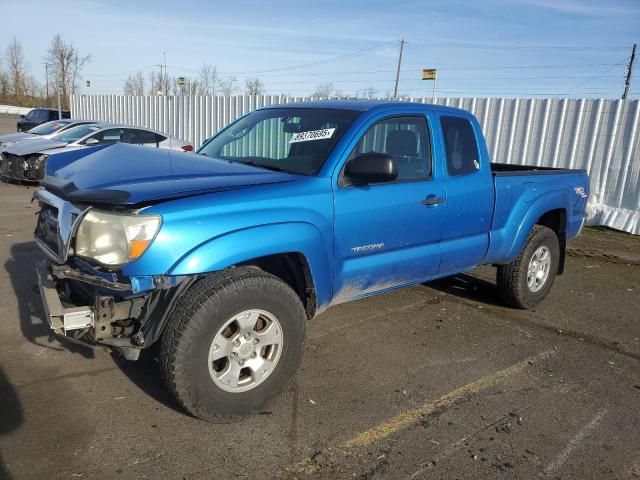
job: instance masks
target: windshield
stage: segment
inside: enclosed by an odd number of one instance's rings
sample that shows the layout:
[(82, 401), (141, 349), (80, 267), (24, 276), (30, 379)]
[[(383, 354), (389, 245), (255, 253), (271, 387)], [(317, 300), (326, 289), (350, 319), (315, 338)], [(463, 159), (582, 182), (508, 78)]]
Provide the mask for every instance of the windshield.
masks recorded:
[(197, 153), (205, 155), (257, 166), (269, 169), (304, 175), (315, 175), (321, 168), (334, 146), (360, 113), (355, 111), (307, 108), (296, 108), (288, 109), (277, 108), (254, 111), (222, 131), (199, 149)]
[(53, 137), (56, 140), (63, 141), (61, 142), (71, 143), (100, 129), (100, 127), (93, 125), (80, 125), (61, 132)]
[(56, 120), (54, 121), (47, 122), (29, 130), (28, 129), (28, 133), (38, 135), (48, 135), (53, 133), (65, 126), (70, 122)]

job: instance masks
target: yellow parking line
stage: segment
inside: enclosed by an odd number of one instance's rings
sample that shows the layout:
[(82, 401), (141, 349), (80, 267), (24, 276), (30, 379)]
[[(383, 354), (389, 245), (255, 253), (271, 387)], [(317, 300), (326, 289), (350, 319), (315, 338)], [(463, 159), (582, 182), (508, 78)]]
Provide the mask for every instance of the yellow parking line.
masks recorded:
[[(434, 401), (429, 402), (411, 410), (399, 414), (347, 440), (340, 445), (341, 449), (346, 449), (370, 445), (394, 434), (418, 422), (422, 417), (442, 408), (450, 406), (465, 396), (477, 393), (484, 389), (496, 384), (508, 377), (520, 372), (530, 365), (555, 355), (555, 350), (547, 350), (527, 358), (509, 367), (457, 388)], [(287, 470), (291, 472), (310, 475), (318, 471), (318, 466), (307, 459), (290, 466)]]
[(359, 434), (343, 443), (343, 448), (349, 448), (370, 445), (399, 431), (417, 422), (420, 418), (441, 408), (449, 406), (464, 396), (477, 393), (482, 390), (497, 383), (507, 377), (520, 372), (531, 363), (548, 358), (554, 354), (555, 350), (548, 350), (528, 358), (505, 369), (489, 375), (455, 389), (434, 401), (426, 403), (414, 409), (399, 414), (387, 421)]

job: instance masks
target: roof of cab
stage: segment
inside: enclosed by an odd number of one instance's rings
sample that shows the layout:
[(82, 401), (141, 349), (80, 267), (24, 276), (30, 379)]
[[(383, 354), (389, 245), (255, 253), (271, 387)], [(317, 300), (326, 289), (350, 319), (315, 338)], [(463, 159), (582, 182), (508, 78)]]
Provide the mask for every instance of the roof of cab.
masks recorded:
[(363, 112), (373, 110), (397, 109), (403, 107), (411, 108), (420, 107), (431, 110), (435, 110), (446, 111), (469, 114), (467, 110), (435, 104), (414, 102), (387, 100), (316, 100), (314, 101), (306, 101), (264, 106), (263, 108), (301, 108), (318, 109), (322, 108), (327, 109), (356, 111)]

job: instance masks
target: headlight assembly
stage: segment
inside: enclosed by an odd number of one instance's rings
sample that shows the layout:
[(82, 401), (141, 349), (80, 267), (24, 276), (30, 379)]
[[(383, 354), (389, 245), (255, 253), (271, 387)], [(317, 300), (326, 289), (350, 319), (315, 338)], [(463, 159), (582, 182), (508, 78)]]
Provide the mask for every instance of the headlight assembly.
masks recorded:
[(94, 260), (104, 265), (120, 265), (138, 259), (147, 249), (161, 226), (161, 217), (157, 215), (126, 215), (108, 213), (90, 210), (82, 219), (77, 229), (75, 240), (75, 255)]

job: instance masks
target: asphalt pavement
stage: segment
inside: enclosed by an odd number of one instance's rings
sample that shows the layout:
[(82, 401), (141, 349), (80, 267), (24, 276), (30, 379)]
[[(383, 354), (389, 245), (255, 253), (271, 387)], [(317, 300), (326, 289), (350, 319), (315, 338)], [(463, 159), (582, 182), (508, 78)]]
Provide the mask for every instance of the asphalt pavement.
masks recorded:
[[(474, 272), (333, 307), (309, 323), (307, 346), (302, 368), (288, 389), (260, 414), (234, 424), (212, 425), (188, 416), (174, 404), (162, 387), (152, 353), (133, 364), (106, 351), (65, 345), (49, 339), (31, 266), (39, 254), (31, 238), (37, 207), (29, 202), (33, 187), (0, 183), (0, 343), (0, 479), (157, 479), (383, 479), (467, 479), (492, 478), (631, 479), (640, 477), (640, 238), (603, 229), (588, 229), (570, 245), (565, 274), (558, 278), (548, 298), (532, 312), (505, 308), (497, 298), (492, 267), (483, 267)], [(0, 118), (0, 129), (16, 122)]]

